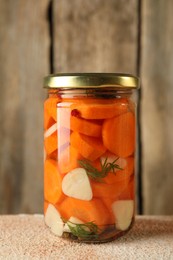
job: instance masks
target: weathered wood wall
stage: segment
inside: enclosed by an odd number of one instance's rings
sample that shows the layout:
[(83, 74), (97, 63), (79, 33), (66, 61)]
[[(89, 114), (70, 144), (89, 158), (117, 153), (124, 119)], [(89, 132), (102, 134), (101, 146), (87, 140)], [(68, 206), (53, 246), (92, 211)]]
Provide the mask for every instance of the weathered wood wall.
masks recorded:
[(173, 0), (156, 0), (152, 1), (148, 0), (142, 0), (142, 33), (141, 50), (142, 54), (141, 65), (142, 91), (142, 113), (141, 115), (142, 123), (143, 161), (143, 192), (144, 212), (148, 214), (173, 214), (173, 176), (172, 172), (173, 166), (173, 99), (173, 18), (172, 14), (173, 6)]
[(55, 0), (53, 6), (54, 28), (53, 34), (54, 38), (53, 47), (54, 45), (54, 71), (81, 72), (88, 72), (93, 71), (100, 72), (112, 72), (117, 71), (135, 73), (137, 72), (137, 52), (138, 44), (137, 40), (138, 34), (138, 5), (137, 0), (123, 0), (119, 1), (115, 0), (94, 0), (90, 1), (76, 0), (71, 1), (65, 0)]
[(49, 36), (47, 16), (48, 5), (49, 1), (45, 0), (38, 1), (32, 0), (28, 1), (22, 0), (14, 0), (9, 1), (3, 0), (0, 3), (0, 100), (0, 189), (0, 213), (30, 212), (40, 212), (42, 209), (43, 176), (42, 163), (43, 158), (42, 153), (43, 118), (42, 113), (44, 94), (42, 87), (42, 79), (45, 74), (49, 73)]
[(164, 214), (173, 213), (173, 205), (171, 201), (173, 197), (173, 176), (171, 172), (173, 151), (172, 140), (173, 88), (173, 53), (172, 49), (173, 24), (171, 12), (173, 5), (172, 0), (106, 0), (90, 0), (86, 1), (80, 0), (42, 0), (34, 1), (16, 0), (12, 1), (1, 0), (0, 5), (0, 86), (1, 90), (0, 101), (0, 213), (32, 212), (42, 212), (43, 173), (42, 158), (42, 134), (43, 114), (42, 105), (45, 93), (42, 89), (42, 77), (51, 72), (126, 72), (136, 74), (140, 72), (142, 84), (141, 116), (142, 168), (142, 178), (143, 212), (149, 214)]

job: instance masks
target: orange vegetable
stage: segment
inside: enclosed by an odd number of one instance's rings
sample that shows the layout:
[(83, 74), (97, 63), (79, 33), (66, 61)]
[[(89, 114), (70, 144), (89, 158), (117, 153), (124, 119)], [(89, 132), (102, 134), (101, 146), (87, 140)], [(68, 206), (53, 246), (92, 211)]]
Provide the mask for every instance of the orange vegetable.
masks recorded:
[(127, 157), (126, 160), (126, 165), (124, 169), (122, 170), (118, 170), (114, 173), (110, 172), (104, 179), (104, 182), (108, 184), (112, 184), (123, 181), (129, 180), (131, 175), (134, 173), (134, 158), (132, 157)]
[(49, 155), (55, 151), (56, 151), (57, 147), (57, 132), (54, 132), (53, 134), (44, 139), (44, 143), (46, 154)]
[(81, 159), (81, 155), (79, 154), (78, 150), (71, 146), (67, 146), (64, 150), (60, 149), (58, 152), (58, 166), (61, 173), (62, 174), (66, 173), (70, 171), (75, 168), (79, 167), (78, 162), (79, 159)]
[(96, 100), (90, 99), (92, 100), (84, 100), (83, 102), (75, 104), (75, 103), (71, 105), (72, 112), (73, 111), (78, 111), (80, 117), (87, 119), (102, 119), (111, 118), (119, 115), (128, 111), (128, 101), (125, 99), (94, 99)]
[(52, 159), (56, 161), (57, 159), (57, 148), (55, 151), (45, 157), (48, 159)]
[(101, 125), (98, 124), (90, 121), (75, 117), (76, 116), (71, 116), (70, 121), (70, 128), (74, 131), (90, 136), (97, 137), (101, 136), (101, 132), (102, 128)]
[(57, 122), (51, 117), (50, 116), (48, 112), (46, 110), (44, 113), (44, 128), (45, 130), (49, 128), (54, 124)]
[(134, 186), (134, 176), (132, 179), (128, 184), (126, 188), (120, 195), (118, 198), (120, 200), (134, 200), (135, 187)]
[(78, 113), (77, 111), (77, 115), (75, 111), (72, 112), (70, 107), (71, 105), (71, 103), (66, 102), (62, 102), (58, 104), (58, 111), (57, 109), (58, 116), (58, 120), (57, 122), (58, 128), (63, 127), (70, 129), (77, 132), (91, 136), (95, 136), (96, 137), (101, 136), (101, 126), (100, 122), (97, 123), (92, 120), (85, 120), (83, 119), (78, 117)]
[(44, 144), (46, 153), (49, 157), (56, 152), (56, 150), (60, 148), (65, 145), (67, 146), (69, 144), (70, 138), (70, 133), (69, 129), (63, 128), (62, 127), (58, 129), (58, 139), (57, 136), (57, 131), (56, 131), (52, 134), (49, 136), (44, 138)]
[(60, 202), (65, 198), (65, 195), (63, 194), (61, 186), (62, 182), (62, 175), (59, 173), (57, 164), (54, 160), (48, 159), (45, 161), (44, 168), (44, 199), (53, 204)]
[(106, 207), (109, 213), (111, 220), (111, 224), (114, 224), (115, 222), (115, 217), (112, 209), (112, 205), (115, 201), (115, 199), (106, 198), (102, 198), (102, 201)]
[(90, 181), (91, 183), (93, 194), (94, 197), (99, 198), (106, 198), (114, 200), (124, 191), (128, 184), (128, 179), (122, 181), (118, 181), (113, 184), (102, 183), (94, 181)]
[(71, 145), (77, 149), (78, 149), (79, 153), (84, 157), (89, 160), (93, 161), (100, 157), (106, 150), (106, 148), (105, 148), (100, 140), (96, 138), (87, 136), (82, 134), (76, 133), (78, 132), (73, 132), (71, 135)]
[[(102, 198), (103, 201), (107, 200), (112, 202), (115, 200), (125, 191), (129, 184), (130, 179), (134, 171), (134, 158), (132, 157), (128, 157), (130, 158), (126, 158), (126, 163), (127, 161), (126, 168), (125, 166), (124, 170), (119, 170), (114, 173), (110, 172), (107, 176), (103, 178), (103, 183), (97, 182), (92, 180), (90, 181), (92, 186), (93, 194), (94, 197), (98, 198)], [(99, 169), (100, 167), (98, 161), (97, 161), (93, 163), (95, 164), (95, 166)]]
[(116, 117), (115, 117), (111, 119), (106, 119), (103, 124), (102, 133), (103, 143), (106, 148), (110, 151), (115, 154), (119, 157), (127, 157), (133, 154), (135, 149), (135, 118), (133, 113), (132, 112), (128, 112)]
[(58, 97), (51, 97), (47, 99), (44, 103), (44, 128), (47, 129), (57, 121), (57, 104), (62, 100)]
[(93, 199), (90, 201), (85, 201), (68, 197), (58, 206), (58, 208), (61, 214), (64, 218), (68, 219), (72, 216), (77, 218), (83, 221), (84, 222), (89, 222), (94, 221), (95, 224), (100, 225), (105, 225), (111, 223), (111, 219), (108, 211), (104, 204), (103, 204), (101, 200), (97, 199)]

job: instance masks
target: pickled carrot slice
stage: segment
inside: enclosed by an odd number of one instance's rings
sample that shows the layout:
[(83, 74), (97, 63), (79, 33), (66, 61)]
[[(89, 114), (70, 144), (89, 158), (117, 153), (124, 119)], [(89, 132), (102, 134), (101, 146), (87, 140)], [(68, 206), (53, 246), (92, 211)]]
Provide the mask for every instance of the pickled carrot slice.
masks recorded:
[(81, 134), (77, 133), (78, 132), (73, 132), (71, 135), (71, 145), (76, 148), (83, 157), (89, 160), (93, 161), (100, 157), (106, 150), (101, 141), (97, 138), (91, 137)]
[(78, 218), (85, 223), (85, 222), (89, 222), (93, 221), (97, 225), (105, 225), (111, 223), (111, 219), (108, 211), (104, 204), (103, 204), (101, 200), (97, 199), (93, 199), (90, 201), (85, 201), (68, 197), (58, 206), (58, 208), (61, 214), (64, 218), (68, 219), (72, 216)]
[(57, 122), (51, 117), (47, 111), (44, 111), (44, 128), (45, 130), (49, 128)]
[(57, 148), (55, 151), (50, 154), (47, 155), (46, 158), (49, 159), (57, 160), (57, 153), (58, 155)]
[(74, 131), (90, 136), (97, 137), (101, 136), (102, 127), (99, 124), (86, 120), (73, 116), (71, 116), (70, 121), (70, 128)]
[(74, 110), (72, 112), (70, 107), (71, 103), (66, 102), (62, 102), (58, 104), (57, 114), (58, 120), (57, 119), (58, 128), (63, 127), (67, 128), (80, 133), (91, 136), (97, 137), (101, 136), (101, 130), (102, 130), (100, 122), (97, 123), (96, 121), (86, 120), (83, 119), (78, 117), (78, 112)]
[(90, 100), (82, 102), (84, 103), (79, 103), (71, 105), (72, 112), (74, 111), (78, 111), (80, 117), (87, 119), (105, 119), (114, 117), (119, 115), (128, 111), (128, 101), (125, 99), (119, 99), (107, 100), (101, 99), (102, 100), (97, 99), (94, 104), (92, 99)]
[(56, 151), (57, 147), (57, 132), (54, 132), (53, 134), (44, 139), (44, 144), (45, 150), (47, 155), (49, 155), (55, 151)]
[(49, 159), (48, 158), (45, 162), (44, 167), (44, 196), (45, 200), (53, 204), (60, 202), (65, 198), (65, 195), (63, 194), (61, 186), (62, 186), (62, 175), (59, 173), (58, 168), (56, 161)]
[(115, 154), (119, 157), (127, 157), (133, 154), (135, 149), (135, 118), (133, 113), (132, 112), (128, 112), (116, 117), (115, 117), (111, 119), (106, 119), (103, 124), (102, 133), (103, 143), (106, 148), (110, 151)]
[(62, 100), (58, 97), (51, 97), (47, 99), (44, 103), (44, 129), (47, 129), (57, 121), (57, 104)]
[(119, 182), (127, 180), (125, 179), (130, 179), (130, 177), (134, 172), (134, 158), (132, 157), (127, 157), (126, 160), (126, 165), (124, 169), (122, 170), (116, 170), (115, 173), (110, 172), (104, 179), (104, 182), (108, 184), (113, 184)]
[(112, 209), (112, 205), (115, 200), (115, 197), (114, 199), (102, 197), (101, 200), (106, 207), (109, 213), (111, 221), (110, 223), (114, 224), (115, 222), (115, 217)]
[(118, 198), (120, 200), (134, 200), (135, 189), (134, 184), (134, 176), (132, 179), (128, 184), (126, 188), (120, 195)]
[[(108, 163), (112, 163), (115, 162), (120, 168), (124, 169), (126, 166), (127, 162), (125, 158), (119, 157), (116, 155), (112, 153), (107, 150), (100, 159), (101, 159), (102, 165), (106, 159)], [(116, 172), (118, 169), (115, 169)]]
[(61, 173), (62, 174), (66, 173), (74, 169), (75, 168), (79, 167), (78, 162), (79, 159), (81, 159), (81, 155), (79, 154), (78, 150), (71, 146), (68, 146), (64, 149), (59, 149), (58, 154), (58, 166)]
[(130, 158), (126, 158), (127, 162), (126, 168), (123, 170), (119, 170), (114, 174), (115, 173), (110, 173), (102, 180), (105, 182), (100, 184), (93, 181), (92, 186), (94, 197), (98, 197), (102, 199), (106, 206), (108, 206), (111, 211), (111, 204), (114, 200), (119, 199), (134, 199), (134, 174), (133, 176), (134, 170), (134, 158), (132, 157), (128, 157)]
[(113, 184), (101, 183), (90, 180), (91, 184), (94, 198), (106, 198), (115, 200), (125, 189), (127, 187), (129, 180), (130, 179), (125, 179), (127, 180), (119, 181), (118, 181)]
[[(55, 125), (57, 124), (55, 124), (49, 128), (45, 133), (44, 143), (45, 149), (47, 156), (51, 156), (56, 150), (60, 148), (66, 144), (66, 147), (69, 143), (70, 139), (70, 130), (65, 128), (59, 128), (56, 132)], [(52, 132), (54, 129), (55, 131), (52, 134)]]

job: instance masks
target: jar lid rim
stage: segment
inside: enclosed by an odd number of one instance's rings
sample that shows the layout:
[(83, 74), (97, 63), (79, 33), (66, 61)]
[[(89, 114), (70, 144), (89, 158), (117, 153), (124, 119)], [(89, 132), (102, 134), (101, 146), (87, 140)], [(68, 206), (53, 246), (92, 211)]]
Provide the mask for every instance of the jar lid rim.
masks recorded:
[(44, 88), (55, 88), (59, 89), (64, 88), (68, 89), (71, 88), (100, 88), (111, 87), (119, 89), (120, 88), (125, 88), (138, 89), (139, 87), (139, 78), (131, 74), (119, 73), (59, 73), (55, 74), (51, 74), (47, 76), (44, 78), (44, 82), (43, 84)]

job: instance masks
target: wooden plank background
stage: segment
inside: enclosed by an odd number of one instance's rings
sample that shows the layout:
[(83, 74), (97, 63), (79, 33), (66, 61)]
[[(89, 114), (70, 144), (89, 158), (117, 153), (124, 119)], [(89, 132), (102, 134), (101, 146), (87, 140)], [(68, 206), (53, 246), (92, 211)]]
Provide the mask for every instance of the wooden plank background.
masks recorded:
[(65, 0), (55, 0), (53, 5), (54, 29), (53, 33), (54, 37), (53, 41), (54, 51), (54, 58), (53, 62), (54, 66), (54, 71), (79, 72), (88, 72), (92, 71), (101, 72), (124, 72), (137, 73), (137, 51), (138, 45), (137, 41), (138, 33), (138, 12), (137, 0), (106, 0), (94, 0), (90, 1), (76, 0), (71, 1)]
[(173, 5), (172, 0), (106, 0), (90, 0), (86, 1), (80, 0), (42, 0), (34, 1), (16, 0), (12, 1), (0, 0), (0, 86), (1, 90), (0, 101), (0, 213), (11, 213), (24, 212), (29, 213), (42, 212), (43, 172), (42, 154), (43, 132), (43, 101), (45, 93), (42, 87), (42, 77), (52, 72), (124, 72), (136, 74), (140, 74), (142, 82), (140, 120), (142, 151), (142, 168), (137, 178), (141, 177), (143, 214), (173, 214), (173, 206), (171, 202), (173, 196), (173, 177), (172, 173), (173, 139), (172, 129), (173, 123), (172, 117), (173, 111), (173, 52), (172, 48), (173, 34), (173, 20), (171, 12)]
[(142, 37), (141, 46), (142, 52), (141, 67), (142, 89), (142, 112), (141, 116), (142, 120), (143, 161), (143, 192), (144, 212), (147, 214), (173, 214), (173, 176), (172, 172), (173, 166), (173, 85), (173, 20), (172, 12), (173, 8), (173, 1), (169, 0), (165, 1), (161, 0), (146, 0), (142, 2)]
[(48, 0), (37, 1), (33, 0), (28, 1), (22, 0), (9, 1), (3, 0), (0, 3), (0, 86), (1, 90), (0, 99), (0, 140), (1, 144), (0, 149), (0, 213), (6, 213), (29, 212), (39, 212), (42, 210), (43, 174), (43, 168), (42, 164), (43, 158), (42, 153), (43, 119), (42, 114), (43, 112), (42, 105), (44, 98), (44, 93), (42, 87), (42, 79), (45, 74), (49, 73), (49, 46), (50, 40), (49, 36), (47, 16), (48, 4)]

